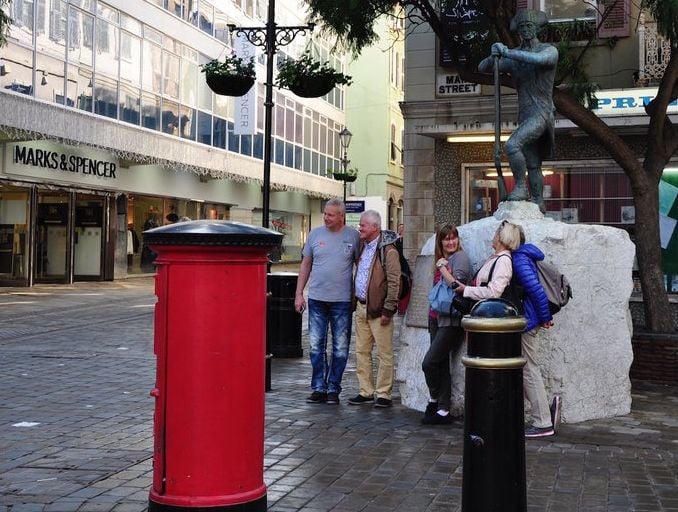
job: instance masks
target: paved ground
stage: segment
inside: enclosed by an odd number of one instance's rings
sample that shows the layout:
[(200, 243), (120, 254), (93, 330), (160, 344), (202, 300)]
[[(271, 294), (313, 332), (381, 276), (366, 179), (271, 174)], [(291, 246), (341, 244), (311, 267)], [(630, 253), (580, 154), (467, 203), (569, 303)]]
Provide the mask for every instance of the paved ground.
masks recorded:
[[(0, 289), (0, 512), (144, 512), (152, 479), (151, 461), (153, 400), (147, 395), (154, 382), (155, 364), (152, 348), (153, 290), (150, 277), (117, 282), (35, 287), (31, 289)], [(266, 396), (265, 477), (270, 511), (341, 512), (370, 511), (461, 511), (462, 425), (426, 427), (419, 424), (420, 414), (396, 403), (393, 409), (305, 404), (310, 370), (306, 357), (273, 361), (273, 389)], [(678, 389), (634, 383), (633, 412), (625, 417), (562, 426), (558, 437), (527, 442), (528, 510), (533, 511), (678, 511)], [(345, 399), (357, 391), (352, 360), (345, 376)]]

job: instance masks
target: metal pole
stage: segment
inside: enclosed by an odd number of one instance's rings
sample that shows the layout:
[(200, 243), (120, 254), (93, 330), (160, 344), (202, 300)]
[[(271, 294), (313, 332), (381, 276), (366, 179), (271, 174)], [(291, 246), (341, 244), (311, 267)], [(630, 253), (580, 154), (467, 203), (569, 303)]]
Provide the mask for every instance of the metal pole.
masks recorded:
[(495, 55), (494, 58), (494, 69), (495, 101), (495, 141), (494, 156), (495, 166), (497, 174), (498, 186), (499, 202), (505, 201), (508, 195), (502, 171), (501, 160), (501, 110), (500, 87), (499, 56)]
[(245, 36), (251, 44), (259, 47), (263, 46), (266, 54), (266, 67), (265, 100), (264, 105), (265, 109), (264, 152), (263, 158), (264, 162), (262, 218), (262, 227), (269, 228), (270, 199), (270, 177), (272, 146), (272, 112), (274, 104), (273, 99), (273, 72), (274, 58), (278, 45), (289, 45), (298, 34), (303, 34), (307, 31), (312, 31), (316, 24), (310, 23), (304, 26), (286, 26), (278, 27), (275, 21), (275, 0), (269, 0), (268, 7), (267, 24), (263, 27), (238, 27), (234, 24), (227, 25), (232, 33)]
[(346, 202), (346, 186), (347, 170), (349, 161), (347, 157), (347, 147), (343, 147), (343, 157), (341, 161), (342, 162), (343, 180), (343, 197), (344, 205)]
[(272, 121), (273, 99), (272, 95), (274, 58), (276, 49), (275, 0), (269, 0), (268, 7), (268, 13), (266, 27), (266, 44), (265, 48), (266, 56), (266, 68), (265, 99), (264, 103), (265, 111), (264, 152), (263, 193), (262, 218), (262, 227), (269, 228), (270, 194), (270, 180), (271, 164), (272, 142)]

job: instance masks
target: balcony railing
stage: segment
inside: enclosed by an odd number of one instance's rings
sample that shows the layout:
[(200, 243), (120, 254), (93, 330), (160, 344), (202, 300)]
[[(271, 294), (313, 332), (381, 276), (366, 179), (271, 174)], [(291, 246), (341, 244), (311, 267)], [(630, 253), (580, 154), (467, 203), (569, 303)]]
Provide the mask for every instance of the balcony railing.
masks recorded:
[(641, 14), (638, 27), (640, 51), (639, 52), (639, 66), (638, 85), (657, 85), (663, 76), (671, 56), (671, 42), (657, 33), (657, 24), (653, 21), (645, 21), (645, 14)]

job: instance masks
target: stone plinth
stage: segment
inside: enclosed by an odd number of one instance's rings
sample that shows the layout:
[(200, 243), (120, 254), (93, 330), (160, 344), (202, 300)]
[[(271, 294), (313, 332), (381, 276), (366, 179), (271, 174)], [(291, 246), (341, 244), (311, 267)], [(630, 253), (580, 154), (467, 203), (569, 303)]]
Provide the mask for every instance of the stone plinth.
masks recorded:
[[(544, 252), (547, 260), (557, 265), (570, 281), (574, 297), (554, 318), (554, 328), (540, 332), (540, 364), (549, 397), (559, 393), (563, 399), (562, 420), (570, 423), (627, 414), (631, 405), (629, 370), (633, 357), (631, 341), (632, 326), (628, 303), (632, 288), (632, 269), (635, 247), (624, 230), (604, 226), (562, 223), (543, 217), (536, 206), (527, 202), (502, 202), (495, 215), (459, 227), (460, 236), (475, 271), (492, 252), (491, 241), (500, 220), (507, 219), (523, 227), (528, 242), (535, 244)], [(421, 367), (421, 361), (430, 343), (425, 323), (427, 312), (426, 293), (432, 282), (432, 260), (434, 237), (430, 237), (417, 259), (414, 276), (414, 292), (424, 297), (410, 303), (401, 338), (402, 347), (397, 362), (397, 378), (403, 403), (410, 408), (423, 411), (427, 403), (428, 393)], [(463, 413), (463, 367), (458, 356), (452, 363), (453, 383), (453, 414)]]

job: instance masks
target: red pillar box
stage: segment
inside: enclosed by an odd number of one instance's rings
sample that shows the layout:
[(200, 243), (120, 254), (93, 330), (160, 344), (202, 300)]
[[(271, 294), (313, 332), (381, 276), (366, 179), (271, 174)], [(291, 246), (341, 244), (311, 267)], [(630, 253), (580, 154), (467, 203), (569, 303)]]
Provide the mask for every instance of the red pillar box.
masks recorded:
[(233, 222), (206, 220), (174, 224), (146, 231), (143, 239), (158, 256), (155, 261), (157, 267), (154, 351), (157, 358), (156, 387), (150, 393), (155, 398), (153, 483), (149, 501), (149, 512), (208, 511), (265, 512), (267, 507), (266, 488), (263, 479), (263, 463), (267, 253), (281, 242), (282, 235), (270, 230)]

